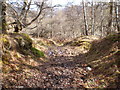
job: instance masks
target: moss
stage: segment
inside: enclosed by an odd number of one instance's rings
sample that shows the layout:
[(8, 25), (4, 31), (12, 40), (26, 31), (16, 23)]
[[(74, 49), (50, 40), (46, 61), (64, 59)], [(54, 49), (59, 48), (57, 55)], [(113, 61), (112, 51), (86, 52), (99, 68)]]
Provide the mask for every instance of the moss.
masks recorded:
[(3, 64), (9, 64), (9, 62), (7, 61), (3, 61)]
[(105, 39), (112, 41), (113, 42), (120, 41), (120, 33), (116, 34), (112, 34), (106, 37), (108, 38)]
[(0, 27), (0, 30), (2, 30), (2, 27)]
[(89, 50), (91, 46), (91, 43), (90, 42), (79, 40), (81, 41), (77, 41), (71, 42), (72, 43), (68, 45), (73, 46), (79, 46), (79, 48), (83, 48), (87, 50)]
[(39, 46), (40, 45), (45, 46), (45, 45), (42, 41), (38, 41)]
[(40, 51), (37, 49), (33, 47), (32, 46), (31, 51), (35, 56), (40, 57), (44, 57), (44, 53), (41, 51)]
[(87, 42), (83, 42), (81, 47), (83, 47), (85, 49), (90, 49), (91, 45), (91, 43)]
[(46, 41), (46, 44), (50, 46), (55, 45), (53, 41)]
[(1, 37), (0, 39), (0, 43), (1, 41), (6, 49), (10, 48), (10, 44), (8, 39), (5, 37)]
[(22, 33), (19, 35), (23, 35), (26, 40), (30, 42), (32, 42), (32, 40), (29, 36), (28, 34)]
[(31, 55), (30, 54), (29, 48), (28, 50), (26, 49), (21, 48), (19, 51), (20, 51), (20, 53), (27, 56), (27, 55)]
[(2, 37), (1, 39), (0, 37), (0, 41), (5, 42), (9, 41), (4, 37)]
[(15, 38), (17, 41), (20, 47), (21, 48), (26, 49), (30, 49), (32, 46), (32, 40), (29, 36), (29, 35), (22, 33), (21, 34), (13, 33), (16, 35)]
[(69, 42), (70, 46), (80, 46), (82, 42), (80, 41), (74, 41), (70, 43)]

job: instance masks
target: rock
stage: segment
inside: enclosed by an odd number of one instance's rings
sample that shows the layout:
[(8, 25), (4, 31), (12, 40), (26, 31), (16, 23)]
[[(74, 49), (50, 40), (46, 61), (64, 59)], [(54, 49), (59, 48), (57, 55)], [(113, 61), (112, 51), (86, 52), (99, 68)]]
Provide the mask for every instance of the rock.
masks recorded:
[(86, 66), (86, 70), (91, 71), (92, 69), (92, 68), (88, 66), (87, 68)]

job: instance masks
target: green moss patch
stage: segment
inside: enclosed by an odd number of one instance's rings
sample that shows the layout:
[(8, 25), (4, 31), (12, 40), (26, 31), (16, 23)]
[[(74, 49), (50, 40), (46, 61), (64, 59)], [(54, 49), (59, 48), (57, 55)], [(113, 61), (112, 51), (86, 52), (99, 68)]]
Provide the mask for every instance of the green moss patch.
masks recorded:
[(88, 51), (90, 49), (91, 45), (91, 43), (94, 39), (91, 38), (90, 40), (90, 37), (88, 37), (84, 36), (84, 37), (77, 38), (69, 42), (66, 42), (64, 45), (64, 46), (69, 45), (67, 46), (72, 46), (79, 47), (79, 49), (83, 49)]
[(41, 51), (33, 47), (32, 46), (31, 51), (36, 57), (44, 57), (44, 53)]

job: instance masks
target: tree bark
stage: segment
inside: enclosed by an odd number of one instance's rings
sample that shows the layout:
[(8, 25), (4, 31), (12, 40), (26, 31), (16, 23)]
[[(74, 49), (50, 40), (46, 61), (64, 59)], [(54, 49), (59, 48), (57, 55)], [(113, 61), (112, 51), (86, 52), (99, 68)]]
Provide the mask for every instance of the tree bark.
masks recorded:
[(1, 13), (2, 9), (2, 2), (0, 0), (0, 33), (2, 33), (2, 11)]
[(117, 31), (120, 32), (120, 24), (119, 26), (120, 22), (119, 24), (120, 20), (120, 4), (119, 6), (117, 1), (116, 3), (115, 8), (116, 17), (116, 21)]
[(94, 28), (95, 18), (94, 20), (95, 16), (94, 6), (94, 2), (92, 0), (92, 25), (91, 34), (94, 35)]
[(3, 5), (1, 5), (2, 7), (1, 13), (2, 17), (1, 16), (2, 19), (2, 33), (7, 33), (6, 26), (7, 26), (6, 21), (6, 7), (5, 2), (4, 0), (1, 4)]
[(88, 35), (88, 25), (86, 15), (86, 9), (84, 0), (82, 1), (83, 5), (83, 9), (84, 17), (85, 29), (85, 35), (89, 36)]
[(110, 7), (109, 11), (109, 15), (108, 26), (107, 35), (110, 34), (111, 34), (112, 30), (112, 20), (113, 8), (113, 4), (112, 0), (111, 1), (110, 3), (109, 1), (109, 9)]
[(103, 35), (103, 3), (101, 3), (101, 38)]

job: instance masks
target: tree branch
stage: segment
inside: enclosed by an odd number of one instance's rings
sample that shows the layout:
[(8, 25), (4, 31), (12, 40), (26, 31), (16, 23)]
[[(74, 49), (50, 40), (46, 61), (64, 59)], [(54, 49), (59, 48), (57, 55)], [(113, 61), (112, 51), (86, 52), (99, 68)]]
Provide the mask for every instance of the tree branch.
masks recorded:
[(41, 14), (43, 10), (44, 2), (44, 0), (40, 6), (39, 4), (40, 10), (38, 14), (35, 18), (30, 21), (32, 22), (30, 22), (24, 26), (26, 26), (26, 27), (35, 21)]

